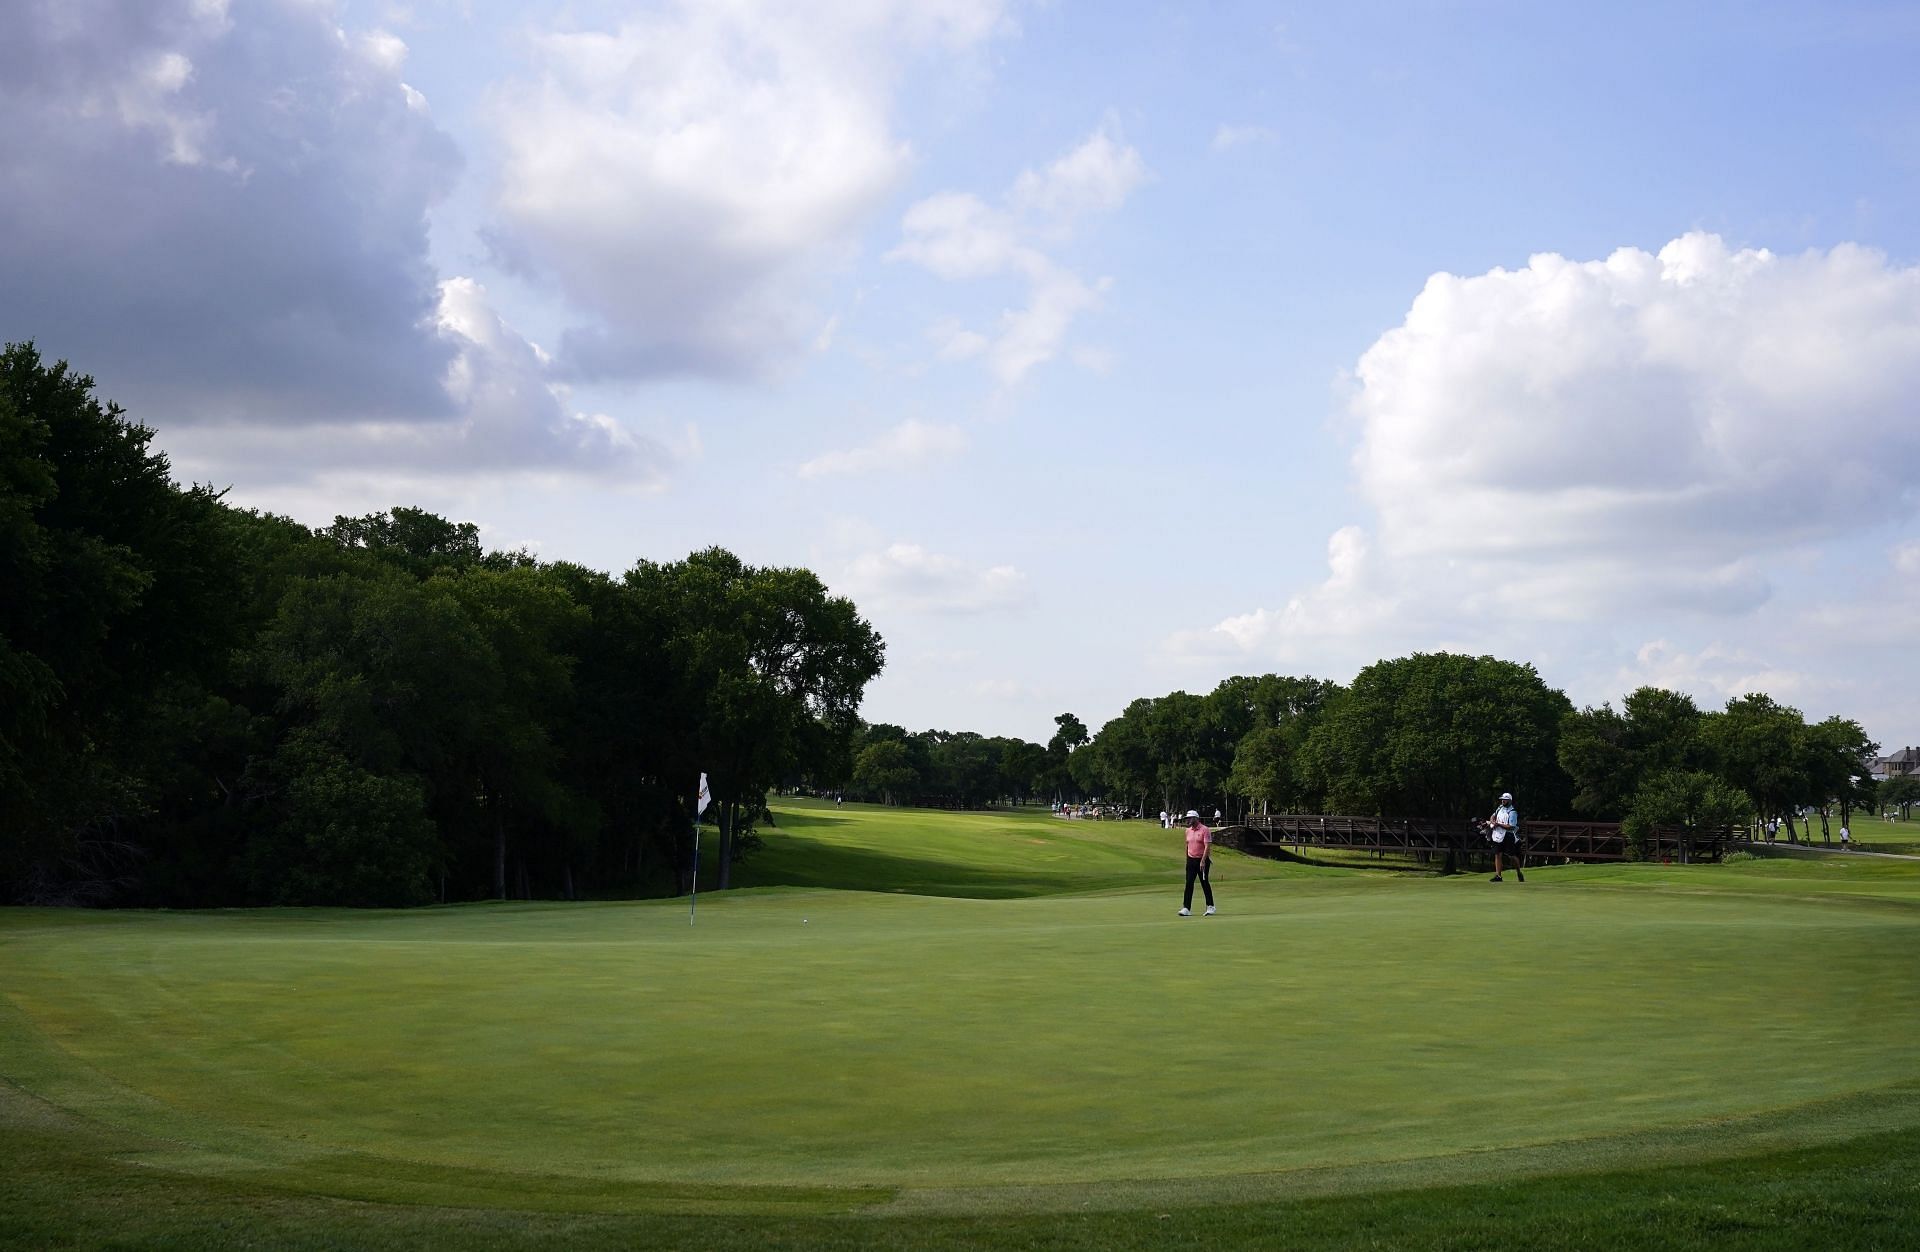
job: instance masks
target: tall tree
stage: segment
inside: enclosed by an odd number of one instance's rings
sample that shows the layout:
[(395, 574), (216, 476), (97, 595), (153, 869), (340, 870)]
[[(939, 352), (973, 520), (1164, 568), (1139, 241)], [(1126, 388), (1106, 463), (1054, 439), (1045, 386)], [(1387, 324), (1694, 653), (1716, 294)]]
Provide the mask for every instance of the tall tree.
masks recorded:
[(1155, 700), (1143, 698), (1130, 702), (1121, 715), (1105, 724), (1091, 742), (1072, 752), (1068, 764), (1085, 794), (1123, 797), (1138, 804), (1143, 812), (1158, 783), (1155, 753), (1149, 739), (1148, 724), (1153, 715)]
[(821, 744), (815, 731), (820, 724), (851, 733), (863, 688), (882, 669), (885, 645), (848, 599), (830, 596), (817, 577), (805, 569), (749, 567), (729, 552), (716, 548), (697, 553), (670, 569), (643, 563), (628, 575), (630, 581), (663, 583), (682, 612), (682, 624), (669, 643), (684, 701), (697, 711), (690, 738), (697, 760), (710, 761), (715, 800), (722, 806), (721, 887), (729, 886), (734, 852), (760, 815), (764, 795), (789, 762)]
[(854, 786), (863, 794), (874, 797), (891, 806), (916, 793), (920, 785), (920, 777), (909, 761), (905, 742), (899, 739), (881, 739), (868, 744), (856, 758), (853, 779)]
[(1701, 739), (1702, 714), (1688, 695), (1645, 685), (1627, 696), (1619, 714), (1608, 705), (1568, 713), (1562, 722), (1557, 758), (1574, 785), (1573, 806), (1580, 812), (1600, 818), (1620, 818), (1643, 781), (1663, 770), (1696, 770), (1704, 764), (1705, 754)]
[(1879, 747), (1856, 721), (1834, 716), (1805, 728), (1800, 738), (1804, 772), (1809, 782), (1806, 803), (1815, 808), (1821, 817), (1823, 840), (1832, 843), (1828, 818), (1832, 806), (1837, 803), (1842, 807), (1843, 822), (1849, 814), (1855, 791), (1855, 779), (1869, 776)]
[(1293, 760), (1297, 746), (1285, 728), (1278, 726), (1262, 726), (1250, 731), (1238, 744), (1228, 784), (1230, 790), (1266, 812), (1275, 807), (1289, 811), (1297, 801), (1299, 789)]
[(1886, 812), (1897, 812), (1904, 818), (1912, 817), (1911, 810), (1916, 803), (1920, 803), (1920, 776), (1906, 775), (1886, 779), (1878, 783), (1873, 802)]
[(1557, 734), (1570, 705), (1563, 694), (1546, 686), (1531, 665), (1436, 652), (1380, 662), (1363, 669), (1309, 735), (1303, 757), (1305, 774), (1336, 806), (1355, 813), (1394, 816), (1465, 817), (1482, 813), (1502, 789), (1515, 793), (1524, 812), (1549, 816), (1567, 811), (1572, 790), (1556, 759)]
[(1751, 811), (1752, 801), (1745, 793), (1704, 771), (1667, 768), (1654, 771), (1638, 786), (1622, 826), (1637, 859), (1646, 859), (1650, 836), (1660, 827), (1678, 828), (1690, 837), (1736, 825)]
[(1749, 796), (1761, 818), (1783, 818), (1791, 841), (1795, 838), (1793, 806), (1803, 802), (1814, 787), (1802, 743), (1807, 728), (1799, 711), (1779, 704), (1763, 692), (1730, 699), (1724, 711), (1703, 718), (1702, 737), (1717, 775)]
[(163, 714), (181, 688), (199, 684), (220, 667), (237, 635), (227, 610), (239, 590), (216, 493), (175, 486), (166, 457), (149, 449), (153, 432), (93, 396), (93, 379), (44, 362), (31, 344), (10, 344), (0, 351), (0, 674), (0, 806), (11, 836), (0, 844), (0, 898), (97, 899), (118, 888), (142, 853), (137, 826), (152, 809), (154, 761), (175, 738)]

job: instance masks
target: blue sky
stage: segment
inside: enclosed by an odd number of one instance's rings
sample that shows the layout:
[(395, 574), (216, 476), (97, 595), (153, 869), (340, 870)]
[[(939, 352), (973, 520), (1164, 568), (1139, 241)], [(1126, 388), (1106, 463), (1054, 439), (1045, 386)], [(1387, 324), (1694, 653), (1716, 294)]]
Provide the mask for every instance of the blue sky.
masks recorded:
[(1131, 698), (1269, 670), (1347, 679), (1369, 660), (1444, 647), (1526, 660), (1583, 704), (1658, 682), (1718, 704), (1763, 689), (1815, 716), (1852, 715), (1888, 747), (1920, 741), (1912, 636), (1920, 599), (1920, 14), (1905, 5), (1089, 4), (980, 0), (513, 4), (452, 0), (29, 0), (0, 59), (0, 333), (70, 358), (159, 434), (180, 472), (309, 522), (411, 502), (482, 524), (490, 541), (616, 570), (718, 542), (757, 564), (806, 564), (859, 603), (890, 644), (866, 711), (874, 720), (1044, 738), (1064, 710), (1098, 725)]

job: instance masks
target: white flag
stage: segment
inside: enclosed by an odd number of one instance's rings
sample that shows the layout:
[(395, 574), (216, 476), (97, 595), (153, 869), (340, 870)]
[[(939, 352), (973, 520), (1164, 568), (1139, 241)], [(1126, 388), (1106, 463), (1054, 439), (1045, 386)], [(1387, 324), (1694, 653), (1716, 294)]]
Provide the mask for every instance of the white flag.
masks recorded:
[(700, 816), (709, 805), (711, 800), (711, 795), (706, 773), (702, 772), (699, 777), (696, 805), (696, 819)]

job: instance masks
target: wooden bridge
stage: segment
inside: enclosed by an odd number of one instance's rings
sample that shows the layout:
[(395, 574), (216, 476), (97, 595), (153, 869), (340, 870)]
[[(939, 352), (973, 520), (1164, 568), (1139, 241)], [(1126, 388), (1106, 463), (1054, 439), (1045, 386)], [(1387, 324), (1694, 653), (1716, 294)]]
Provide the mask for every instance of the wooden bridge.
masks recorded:
[[(1317, 815), (1251, 815), (1243, 824), (1220, 831), (1219, 841), (1255, 855), (1271, 855), (1283, 849), (1322, 848), (1408, 855), (1422, 861), (1440, 860), (1448, 869), (1465, 868), (1491, 859), (1494, 846), (1477, 823), (1458, 819), (1412, 819)], [(1529, 820), (1522, 822), (1523, 850), (1528, 862), (1618, 862), (1632, 859), (1628, 841), (1619, 823)], [(1705, 832), (1656, 827), (1648, 836), (1646, 859), (1684, 863), (1721, 860), (1729, 844), (1746, 837), (1738, 827)]]

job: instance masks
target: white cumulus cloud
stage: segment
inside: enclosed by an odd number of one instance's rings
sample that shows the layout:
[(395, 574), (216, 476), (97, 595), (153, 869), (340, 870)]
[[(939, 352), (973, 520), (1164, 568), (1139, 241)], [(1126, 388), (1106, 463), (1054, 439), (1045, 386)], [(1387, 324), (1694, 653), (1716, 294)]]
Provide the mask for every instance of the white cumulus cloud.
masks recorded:
[(910, 419), (889, 431), (870, 446), (830, 452), (804, 462), (797, 471), (801, 479), (841, 474), (907, 470), (921, 467), (937, 460), (956, 456), (965, 450), (968, 441), (965, 432), (957, 427)]
[(1019, 606), (1029, 598), (1029, 579), (1012, 565), (978, 566), (929, 551), (916, 543), (896, 542), (879, 551), (859, 555), (847, 566), (842, 583), (845, 591), (857, 601), (905, 611), (950, 615), (973, 614)]
[(1146, 180), (1149, 172), (1139, 152), (1120, 140), (1110, 125), (1102, 127), (1073, 149), (1050, 163), (1043, 171), (1025, 170), (1011, 188), (1007, 199), (1013, 209), (1064, 231), (1085, 214), (1116, 211)]
[(1763, 589), (1736, 567), (1762, 554), (1898, 516), (1910, 507), (1920, 450), (1920, 269), (1892, 266), (1880, 253), (1850, 245), (1793, 256), (1730, 248), (1715, 235), (1691, 234), (1652, 254), (1627, 247), (1598, 262), (1536, 255), (1523, 270), (1431, 278), (1401, 325), (1380, 338), (1360, 360), (1353, 411), (1363, 427), (1357, 466), (1362, 489), (1378, 512), (1382, 546), (1398, 558), (1449, 555), (1536, 566), (1539, 555), (1578, 561), (1603, 595), (1652, 579), (1706, 579), (1736, 591), (1720, 604), (1740, 608)]
[(1224, 152), (1246, 146), (1269, 142), (1275, 138), (1274, 132), (1265, 126), (1255, 125), (1234, 125), (1222, 123), (1216, 130), (1210, 145), (1214, 152)]
[(532, 38), (534, 74), (498, 90), (490, 113), (502, 158), (497, 202), (501, 255), (553, 278), (586, 319), (562, 340), (561, 364), (577, 374), (630, 377), (673, 372), (735, 373), (756, 371), (807, 343), (818, 320), (805, 301), (820, 273), (846, 253), (858, 228), (901, 177), (912, 155), (890, 118), (898, 78), (919, 55), (966, 52), (1005, 26), (999, 0), (852, 0), (797, 6), (764, 0), (703, 4), (683, 0), (631, 16), (612, 30), (551, 31)]
[[(1911, 516), (1920, 500), (1920, 270), (1853, 243), (1791, 255), (1735, 247), (1696, 232), (1652, 252), (1629, 247), (1589, 262), (1543, 253), (1517, 269), (1430, 277), (1401, 322), (1367, 349), (1352, 374), (1351, 409), (1358, 433), (1354, 480), (1374, 522), (1335, 533), (1325, 581), (1293, 592), (1279, 608), (1258, 608), (1170, 639), (1175, 653), (1361, 663), (1418, 648), (1452, 647), (1557, 663), (1578, 698), (1606, 698), (1646, 680), (1713, 699), (1757, 689), (1816, 702), (1852, 691), (1877, 708), (1855, 672), (1888, 643), (1872, 633), (1890, 594), (1828, 580), (1817, 597), (1780, 604), (1775, 588), (1823, 567), (1823, 553)], [(1902, 544), (1890, 555), (1893, 570), (1920, 573), (1920, 545)]]
[(945, 320), (932, 330), (943, 360), (982, 358), (1001, 384), (1012, 385), (1062, 352), (1074, 320), (1099, 306), (1112, 280), (1087, 281), (1057, 261), (1041, 246), (1068, 238), (1084, 215), (1115, 211), (1149, 177), (1144, 159), (1106, 124), (1043, 169), (1022, 172), (997, 207), (970, 193), (943, 192), (914, 203), (902, 218), (902, 241), (888, 256), (912, 262), (945, 279), (957, 281), (1011, 275), (1025, 282), (1026, 303), (1004, 311), (990, 334)]

